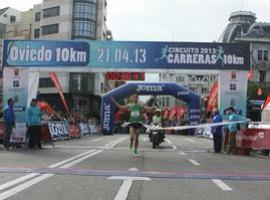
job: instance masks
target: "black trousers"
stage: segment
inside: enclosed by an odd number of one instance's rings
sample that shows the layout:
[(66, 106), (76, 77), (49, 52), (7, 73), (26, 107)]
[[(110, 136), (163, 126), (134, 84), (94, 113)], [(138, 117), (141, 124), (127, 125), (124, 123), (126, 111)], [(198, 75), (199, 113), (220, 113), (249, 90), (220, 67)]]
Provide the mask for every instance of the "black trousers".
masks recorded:
[(28, 134), (29, 136), (29, 147), (32, 148), (36, 147), (41, 148), (41, 126), (29, 126)]
[(221, 152), (222, 146), (222, 134), (220, 133), (214, 133), (213, 135), (214, 147), (214, 151), (217, 153)]

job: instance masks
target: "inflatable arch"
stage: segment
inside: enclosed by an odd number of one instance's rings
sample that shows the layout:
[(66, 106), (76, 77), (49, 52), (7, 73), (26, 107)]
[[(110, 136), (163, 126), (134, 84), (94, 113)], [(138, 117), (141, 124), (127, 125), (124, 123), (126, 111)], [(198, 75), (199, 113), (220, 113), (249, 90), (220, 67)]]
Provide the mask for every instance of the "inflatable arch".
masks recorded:
[(188, 119), (189, 125), (195, 125), (199, 123), (201, 106), (200, 105), (200, 96), (196, 94), (192, 91), (186, 88), (174, 83), (167, 83), (161, 82), (159, 83), (128, 83), (107, 93), (103, 95), (101, 107), (101, 128), (104, 135), (108, 135), (113, 134), (114, 120), (115, 106), (113, 102), (111, 101), (111, 97), (113, 97), (117, 100), (127, 97), (134, 94), (143, 95), (170, 95), (182, 100), (187, 103), (188, 107)]

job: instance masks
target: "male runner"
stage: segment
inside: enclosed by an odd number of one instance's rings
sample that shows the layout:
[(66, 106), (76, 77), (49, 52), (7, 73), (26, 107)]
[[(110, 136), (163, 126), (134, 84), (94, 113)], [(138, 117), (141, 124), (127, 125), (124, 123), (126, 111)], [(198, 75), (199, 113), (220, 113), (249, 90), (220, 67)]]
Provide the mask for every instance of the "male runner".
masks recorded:
[(134, 140), (135, 140), (134, 149), (134, 155), (137, 156), (138, 156), (139, 135), (139, 131), (140, 129), (143, 125), (143, 119), (142, 115), (143, 109), (147, 110), (148, 111), (153, 111), (155, 102), (152, 107), (149, 107), (145, 105), (138, 102), (138, 95), (133, 95), (133, 102), (125, 105), (120, 105), (114, 98), (110, 98), (119, 109), (128, 109), (130, 113), (129, 124), (128, 126), (131, 128), (129, 129), (130, 135), (130, 144), (129, 148), (132, 149), (133, 147)]

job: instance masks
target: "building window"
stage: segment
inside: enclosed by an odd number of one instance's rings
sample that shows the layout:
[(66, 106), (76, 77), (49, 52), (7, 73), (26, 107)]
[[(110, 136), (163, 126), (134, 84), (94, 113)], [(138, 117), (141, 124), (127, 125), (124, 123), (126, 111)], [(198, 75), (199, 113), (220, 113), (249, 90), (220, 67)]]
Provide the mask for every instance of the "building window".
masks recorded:
[(53, 25), (42, 26), (42, 35), (53, 34), (54, 33), (58, 33), (59, 31), (59, 24), (51, 24)]
[(10, 18), (10, 22), (15, 22), (16, 20), (16, 16), (11, 15)]
[(204, 94), (210, 93), (209, 92), (209, 88), (205, 87), (202, 87), (201, 89), (201, 93)]
[(94, 21), (96, 21), (96, 6), (95, 4), (83, 3), (76, 3), (74, 9), (74, 18), (83, 18), (90, 19)]
[(94, 22), (88, 21), (75, 21), (74, 23), (73, 30), (73, 34), (75, 37), (78, 36), (94, 38), (96, 37), (96, 24)]
[(262, 59), (262, 53), (263, 55), (262, 50), (258, 50), (258, 60), (261, 61)]
[(267, 61), (268, 61), (268, 50), (264, 50), (264, 54), (263, 58), (265, 58), (262, 60)]
[(70, 91), (74, 93), (86, 93), (90, 94), (94, 93), (95, 85), (94, 79), (95, 80), (94, 74), (88, 73), (83, 74), (77, 73), (71, 73), (70, 76)]
[(35, 29), (34, 32), (34, 38), (39, 38), (40, 36), (40, 29)]
[(183, 76), (177, 76), (176, 78), (176, 82), (184, 82), (185, 81), (185, 77)]
[(40, 21), (41, 17), (41, 12), (37, 12), (39, 13), (35, 13), (35, 21)]
[(43, 18), (53, 17), (54, 16), (59, 16), (60, 14), (60, 6), (56, 6), (58, 7), (54, 7), (46, 9), (43, 10)]
[(261, 70), (260, 72), (259, 70), (259, 77), (260, 75), (259, 79), (261, 83), (262, 81), (262, 83), (266, 81), (266, 71)]
[(53, 81), (52, 82), (51, 78), (40, 78), (39, 81), (39, 88), (51, 88), (55, 87)]

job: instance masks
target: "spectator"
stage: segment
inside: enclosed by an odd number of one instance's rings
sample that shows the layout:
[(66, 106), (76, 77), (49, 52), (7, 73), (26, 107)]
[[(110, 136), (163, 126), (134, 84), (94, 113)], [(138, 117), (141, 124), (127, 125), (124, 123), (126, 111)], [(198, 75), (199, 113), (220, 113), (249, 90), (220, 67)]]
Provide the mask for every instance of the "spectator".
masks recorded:
[(27, 110), (26, 116), (27, 122), (28, 131), (29, 137), (29, 148), (33, 149), (34, 148), (37, 146), (40, 150), (42, 148), (41, 143), (41, 116), (42, 114), (40, 109), (37, 105), (37, 99), (32, 99), (30, 106)]
[[(229, 146), (228, 153), (231, 154), (235, 154), (236, 152), (236, 136), (238, 128), (237, 127), (237, 123), (233, 123), (228, 125), (229, 135)], [(246, 118), (239, 115), (235, 114), (235, 111), (233, 107), (231, 107), (227, 109), (227, 118), (229, 122), (235, 122), (243, 120), (246, 120)]]
[(15, 127), (15, 116), (13, 107), (14, 105), (14, 101), (11, 97), (10, 99), (8, 99), (6, 107), (5, 107), (3, 112), (4, 130), (4, 138), (3, 143), (5, 148), (8, 150), (10, 146), (10, 137), (12, 132), (12, 128)]
[[(220, 153), (222, 148), (222, 125), (220, 126), (213, 126), (211, 127), (211, 131), (213, 135), (214, 149), (215, 153)], [(220, 111), (216, 109), (215, 111), (214, 109), (214, 116), (212, 120), (212, 123), (219, 123), (223, 121), (222, 118), (222, 117), (219, 112)]]

